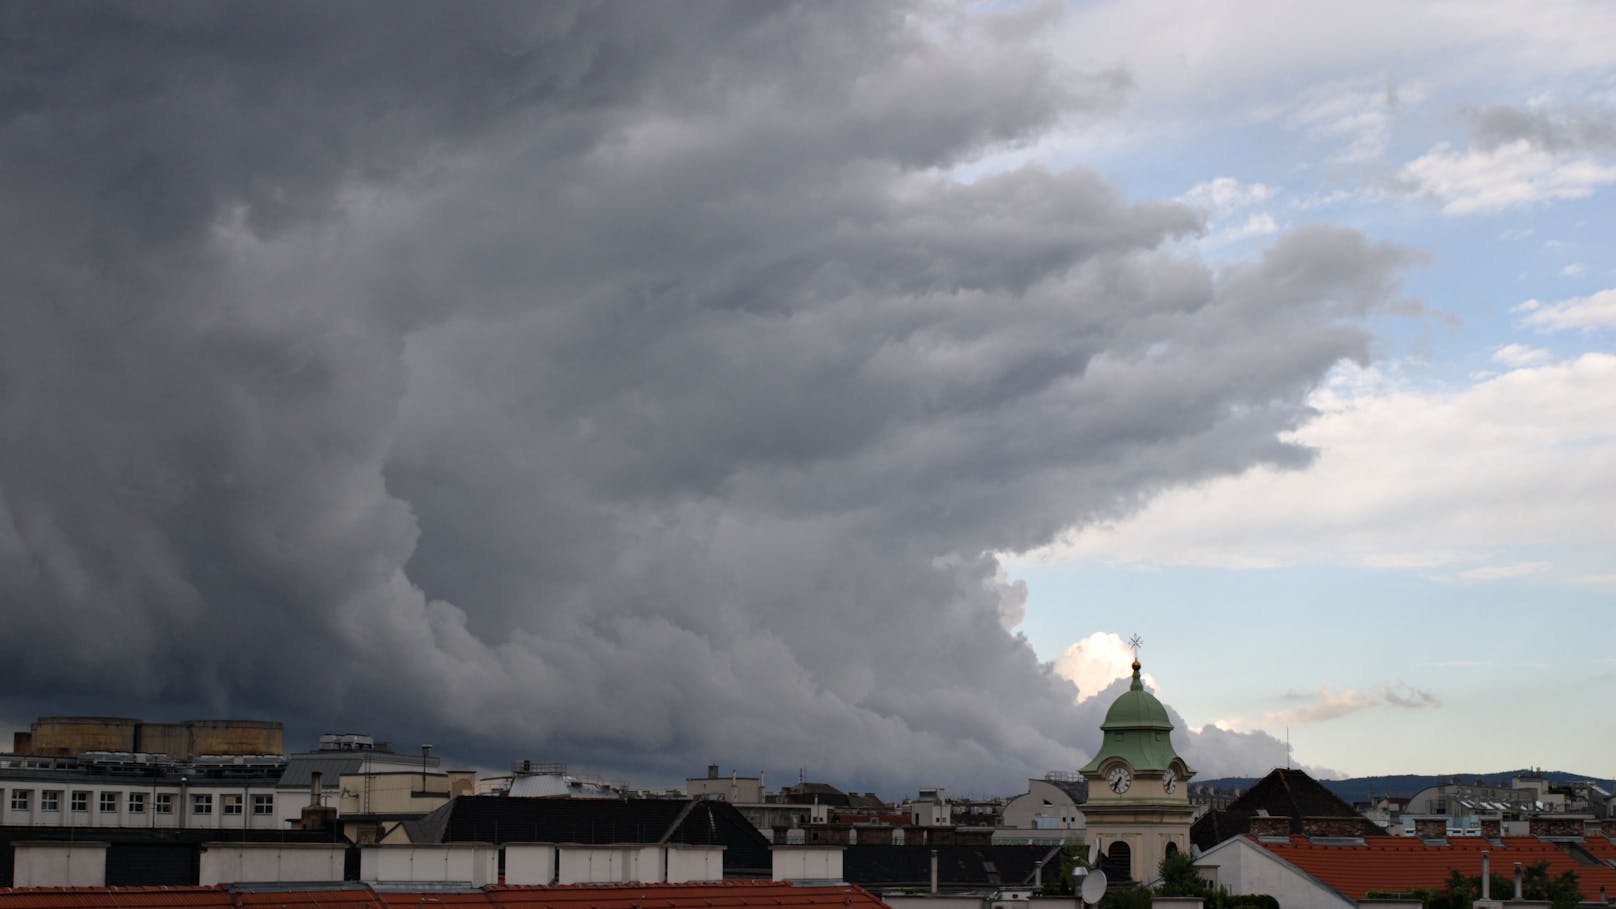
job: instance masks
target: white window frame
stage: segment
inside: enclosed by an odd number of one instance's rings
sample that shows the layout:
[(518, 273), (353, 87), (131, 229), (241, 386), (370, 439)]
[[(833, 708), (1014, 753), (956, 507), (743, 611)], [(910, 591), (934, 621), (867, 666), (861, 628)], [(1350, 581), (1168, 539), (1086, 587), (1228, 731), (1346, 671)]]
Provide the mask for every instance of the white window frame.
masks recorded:
[(270, 816), (274, 814), (274, 794), (254, 794), (252, 797), (252, 812), (254, 816)]
[(102, 791), (98, 793), (98, 812), (105, 813), (115, 814), (119, 812), (120, 793), (113, 791)]
[(11, 793), (10, 803), (10, 810), (20, 812), (26, 812), (31, 810), (31, 797), (34, 790), (28, 789), (13, 789)]
[(146, 792), (131, 792), (127, 794), (126, 804), (128, 813), (133, 814), (146, 814)]
[(214, 799), (212, 793), (196, 793), (192, 795), (191, 812), (193, 816), (213, 815)]
[(242, 795), (228, 793), (221, 796), (221, 814), (227, 816), (241, 816), (244, 812), (244, 800)]
[(57, 813), (60, 811), (62, 790), (41, 790), (40, 807), (41, 812)]
[(76, 813), (87, 813), (89, 810), (89, 800), (90, 792), (86, 790), (75, 790), (70, 792), (69, 811)]
[(174, 813), (174, 794), (167, 792), (155, 793), (153, 813), (157, 814), (170, 815)]

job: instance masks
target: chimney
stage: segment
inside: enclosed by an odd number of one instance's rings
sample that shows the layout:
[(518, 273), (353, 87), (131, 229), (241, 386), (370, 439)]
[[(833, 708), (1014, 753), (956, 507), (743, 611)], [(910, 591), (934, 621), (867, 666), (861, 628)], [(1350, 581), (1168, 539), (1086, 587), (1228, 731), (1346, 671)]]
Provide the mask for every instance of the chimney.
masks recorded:
[(1039, 860), (1035, 865), (1034, 874), (1034, 890), (1042, 890), (1042, 869), (1044, 864), (1043, 860)]
[(1523, 867), (1521, 862), (1514, 862), (1514, 893), (1513, 898), (1516, 902), (1522, 900), (1523, 892)]
[(938, 854), (938, 850), (934, 848), (930, 852), (930, 893), (934, 896), (938, 894), (939, 861)]
[(716, 762), (708, 765), (708, 779), (715, 780), (719, 778), (719, 766)]
[(309, 807), (319, 807), (322, 802), (322, 788), (323, 774), (319, 771), (313, 771), (311, 774), (311, 783)]
[(1490, 900), (1490, 853), (1484, 850), (1481, 854), (1481, 900)]

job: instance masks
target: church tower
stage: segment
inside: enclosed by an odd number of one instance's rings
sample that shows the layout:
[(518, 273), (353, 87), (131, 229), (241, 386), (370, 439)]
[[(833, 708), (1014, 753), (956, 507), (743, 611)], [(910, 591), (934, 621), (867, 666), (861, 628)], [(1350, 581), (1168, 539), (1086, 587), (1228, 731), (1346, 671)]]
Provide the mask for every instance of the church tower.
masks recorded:
[(1170, 736), (1174, 728), (1162, 703), (1144, 688), (1136, 654), (1130, 688), (1111, 705), (1102, 727), (1105, 736), (1098, 754), (1080, 771), (1088, 783), (1088, 799), (1083, 809), (1087, 822), (1087, 842), (1099, 844), (1102, 867), (1111, 881), (1127, 879), (1144, 883), (1154, 878), (1162, 858), (1176, 851), (1187, 851), (1193, 811), (1188, 800), (1187, 781), (1195, 772), (1175, 753)]

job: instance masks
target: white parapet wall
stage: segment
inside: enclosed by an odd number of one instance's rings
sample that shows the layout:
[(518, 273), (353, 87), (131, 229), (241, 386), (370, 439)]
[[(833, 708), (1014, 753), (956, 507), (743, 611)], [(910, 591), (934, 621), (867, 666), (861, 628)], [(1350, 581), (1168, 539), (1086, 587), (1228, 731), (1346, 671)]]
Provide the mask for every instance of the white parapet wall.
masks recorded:
[(603, 844), (506, 843), (505, 848), (505, 883), (516, 885), (578, 884), (589, 883), (672, 883), (718, 881), (723, 879), (723, 846), (672, 844)]
[(662, 847), (656, 845), (632, 844), (594, 845), (566, 844), (559, 847), (557, 882), (561, 884), (594, 883), (656, 882), (662, 881)]
[(843, 846), (795, 846), (775, 844), (772, 849), (773, 879), (777, 881), (806, 880), (824, 880), (839, 881), (843, 879)]
[(721, 881), (724, 877), (723, 859), (725, 846), (669, 844), (663, 847), (664, 853), (665, 881), (669, 883)]
[(345, 862), (345, 846), (340, 844), (252, 843), (205, 843), (202, 848), (199, 867), (199, 883), (203, 886), (249, 882), (340, 882), (344, 880)]
[(481, 886), (498, 882), (498, 846), (479, 843), (454, 843), (448, 844), (394, 845), (369, 845), (361, 847), (360, 880), (368, 882), (415, 882), (464, 883)]
[(99, 842), (16, 842), (14, 846), (13, 887), (105, 887), (107, 843)]
[(549, 885), (556, 881), (557, 845), (553, 843), (507, 843), (503, 846), (505, 854), (505, 883), (513, 885)]

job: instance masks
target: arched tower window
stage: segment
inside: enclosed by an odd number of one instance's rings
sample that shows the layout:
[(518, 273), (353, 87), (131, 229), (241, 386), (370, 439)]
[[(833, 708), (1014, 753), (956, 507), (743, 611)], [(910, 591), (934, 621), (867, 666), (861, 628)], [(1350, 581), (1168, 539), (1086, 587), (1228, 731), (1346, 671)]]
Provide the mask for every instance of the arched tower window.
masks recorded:
[(1124, 881), (1131, 880), (1131, 849), (1126, 842), (1118, 840), (1113, 842), (1106, 850), (1101, 859), (1101, 868), (1109, 881)]

